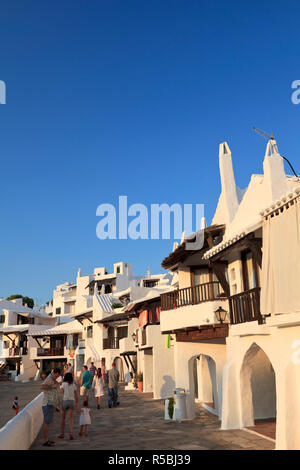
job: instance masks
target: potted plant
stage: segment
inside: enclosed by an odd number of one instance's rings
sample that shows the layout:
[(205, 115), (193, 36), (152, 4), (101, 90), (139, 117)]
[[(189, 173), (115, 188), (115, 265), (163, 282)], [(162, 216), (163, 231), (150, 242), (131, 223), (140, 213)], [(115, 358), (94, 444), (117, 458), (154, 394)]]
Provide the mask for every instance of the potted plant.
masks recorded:
[(174, 410), (174, 406), (175, 402), (174, 397), (170, 397), (172, 398), (169, 398), (168, 403), (168, 411), (169, 419), (172, 420), (173, 418)]
[(136, 380), (139, 392), (143, 392), (143, 374), (142, 372), (138, 372), (136, 376)]

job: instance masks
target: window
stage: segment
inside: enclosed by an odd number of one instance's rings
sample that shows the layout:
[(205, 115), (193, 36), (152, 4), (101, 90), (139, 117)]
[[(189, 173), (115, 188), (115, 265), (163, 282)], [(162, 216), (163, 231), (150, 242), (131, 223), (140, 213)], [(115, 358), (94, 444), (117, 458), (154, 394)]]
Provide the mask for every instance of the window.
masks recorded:
[(87, 329), (87, 338), (92, 338), (93, 336), (93, 326), (88, 326)]
[(158, 283), (159, 282), (155, 280), (151, 281), (153, 280), (149, 281), (144, 281), (144, 287), (149, 287), (147, 288), (155, 287)]
[(117, 334), (119, 339), (126, 338), (127, 338), (128, 334), (128, 327), (126, 326), (124, 327), (119, 327), (117, 330)]
[(61, 313), (61, 308), (56, 308), (56, 315), (60, 315)]
[(120, 266), (117, 266), (116, 273), (120, 273)]
[(5, 321), (5, 315), (0, 315), (0, 323), (4, 323)]
[(241, 256), (242, 260), (243, 277), (244, 291), (246, 291), (254, 288), (258, 286), (259, 285), (259, 281), (257, 265), (254, 258), (253, 257), (251, 251), (244, 251)]

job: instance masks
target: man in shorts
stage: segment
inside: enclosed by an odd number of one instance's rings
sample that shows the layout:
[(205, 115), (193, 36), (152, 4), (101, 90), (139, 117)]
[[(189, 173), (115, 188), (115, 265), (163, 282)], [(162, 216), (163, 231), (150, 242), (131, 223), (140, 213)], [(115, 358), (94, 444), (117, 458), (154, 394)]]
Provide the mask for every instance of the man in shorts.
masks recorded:
[(44, 419), (43, 428), (43, 432), (45, 441), (43, 446), (51, 447), (55, 445), (55, 441), (49, 441), (48, 437), (49, 431), (49, 426), (53, 420), (53, 415), (54, 409), (58, 406), (59, 402), (59, 388), (60, 386), (56, 379), (60, 376), (60, 369), (56, 368), (51, 371), (51, 372), (40, 387), (43, 392), (42, 408)]
[(87, 401), (88, 402), (89, 397), (89, 393), (93, 379), (93, 376), (86, 365), (83, 366), (81, 381), (80, 393), (80, 397), (81, 395), (83, 401)]

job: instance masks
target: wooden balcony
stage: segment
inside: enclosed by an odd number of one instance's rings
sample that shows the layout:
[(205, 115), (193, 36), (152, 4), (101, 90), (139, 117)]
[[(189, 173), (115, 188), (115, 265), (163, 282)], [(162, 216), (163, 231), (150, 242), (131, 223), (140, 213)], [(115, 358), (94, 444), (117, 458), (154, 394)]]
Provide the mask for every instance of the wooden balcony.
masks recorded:
[(19, 356), (20, 354), (20, 349), (22, 348), (18, 347), (13, 347), (15, 348), (9, 348), (9, 357)]
[(229, 297), (230, 323), (233, 324), (238, 324), (247, 322), (256, 321), (260, 324), (264, 323), (263, 318), (260, 311), (260, 286)]
[(37, 356), (64, 356), (64, 349), (63, 347), (61, 348), (37, 348)]
[(199, 304), (205, 302), (220, 300), (225, 298), (224, 294), (220, 294), (220, 285), (218, 281), (213, 281), (206, 283), (177, 290), (167, 293), (161, 294), (161, 311), (170, 310), (185, 306)]
[(112, 337), (108, 337), (103, 339), (103, 349), (119, 349), (119, 338)]

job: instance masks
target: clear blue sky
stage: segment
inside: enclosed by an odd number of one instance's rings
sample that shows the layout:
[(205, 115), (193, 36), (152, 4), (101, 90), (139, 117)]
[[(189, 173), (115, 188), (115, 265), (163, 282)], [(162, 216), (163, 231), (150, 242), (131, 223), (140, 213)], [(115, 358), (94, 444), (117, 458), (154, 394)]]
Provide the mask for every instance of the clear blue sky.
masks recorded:
[(1, 249), (0, 296), (19, 293), (37, 298), (40, 302), (51, 299), (54, 285), (68, 280), (73, 281), (79, 266), (86, 275), (96, 266), (105, 266), (111, 271), (113, 262), (121, 260), (133, 263), (136, 274), (143, 274), (149, 266), (153, 272), (161, 271), (160, 262), (171, 250), (172, 242), (163, 240), (151, 241), (101, 241), (96, 238), (96, 207), (103, 202), (116, 203), (119, 195), (128, 195), (129, 203), (205, 203), (207, 221), (211, 221), (219, 194), (218, 144), (226, 139), (231, 147), (237, 183), (242, 188), (248, 184), (251, 173), (261, 173), (266, 141), (251, 130), (253, 125), (275, 134), (281, 153), (289, 158), (300, 174), (300, 107), (291, 103), (291, 82), (300, 78), (300, 5), (298, 1), (258, 1), (150, 0), (59, 0), (2, 0), (0, 8), (0, 78), (7, 84), (7, 105), (0, 105), (1, 213), (0, 245)]

